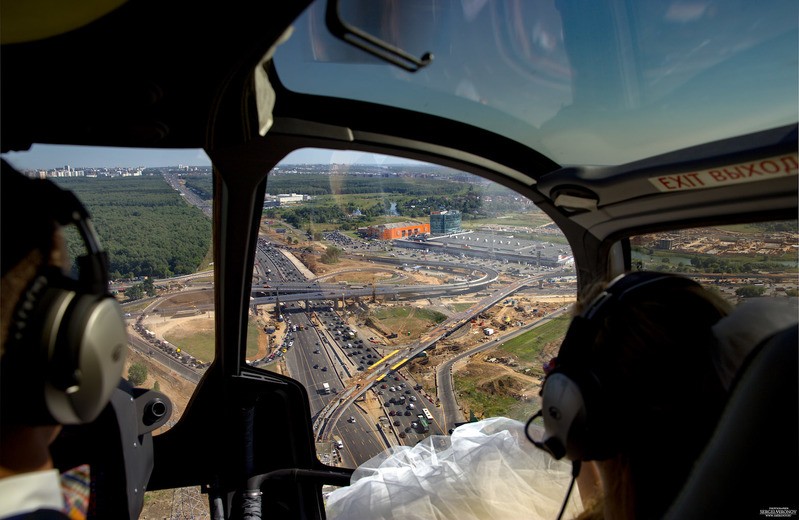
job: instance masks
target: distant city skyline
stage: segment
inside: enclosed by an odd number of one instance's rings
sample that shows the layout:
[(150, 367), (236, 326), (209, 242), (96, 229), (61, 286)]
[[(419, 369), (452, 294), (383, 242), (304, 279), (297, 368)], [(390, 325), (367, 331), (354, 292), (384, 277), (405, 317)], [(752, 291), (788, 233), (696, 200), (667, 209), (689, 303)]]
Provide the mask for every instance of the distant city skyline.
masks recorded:
[[(18, 169), (46, 170), (63, 168), (67, 166), (74, 168), (123, 168), (177, 166), (211, 166), (211, 161), (202, 149), (169, 149), (98, 147), (34, 144), (29, 150), (21, 152), (9, 152), (1, 156)], [(309, 149), (296, 150), (284, 159), (280, 164), (369, 164), (373, 165), (394, 164), (421, 164), (418, 162), (407, 159), (362, 152), (316, 149)]]

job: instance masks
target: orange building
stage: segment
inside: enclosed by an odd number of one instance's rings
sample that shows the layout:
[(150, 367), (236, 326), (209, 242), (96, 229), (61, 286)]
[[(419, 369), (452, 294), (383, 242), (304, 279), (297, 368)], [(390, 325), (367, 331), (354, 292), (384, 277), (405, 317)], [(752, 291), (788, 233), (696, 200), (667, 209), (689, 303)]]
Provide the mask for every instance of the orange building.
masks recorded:
[(389, 240), (405, 238), (417, 235), (430, 233), (430, 223), (404, 222), (392, 223), (367, 227), (367, 236), (383, 240)]

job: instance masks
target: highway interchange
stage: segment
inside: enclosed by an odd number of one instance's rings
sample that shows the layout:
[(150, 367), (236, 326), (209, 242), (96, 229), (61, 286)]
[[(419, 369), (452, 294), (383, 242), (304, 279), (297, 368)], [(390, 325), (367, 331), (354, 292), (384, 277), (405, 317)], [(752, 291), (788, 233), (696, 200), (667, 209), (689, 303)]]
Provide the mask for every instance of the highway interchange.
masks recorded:
[[(288, 375), (302, 383), (307, 390), (312, 417), (316, 418), (330, 404), (338, 404), (349, 382), (383, 357), (369, 340), (356, 331), (354, 336), (349, 336), (351, 328), (331, 306), (335, 296), (330, 301), (319, 297), (319, 292), (313, 290), (295, 303), (286, 302), (282, 307), (283, 318), (292, 329), (296, 326), (298, 330), (287, 333), (286, 346), (291, 345), (284, 354)], [(414, 444), (426, 435), (442, 433), (446, 431), (433, 422), (428, 433), (422, 436), (411, 428), (411, 422), (416, 420), (422, 408), (428, 408), (435, 418), (434, 405), (408, 381), (398, 374), (394, 374), (379, 383), (370, 398), (379, 397), (390, 420), (379, 424), (365, 411), (366, 402), (347, 401), (346, 406), (336, 406), (342, 420), (336, 421), (327, 440), (341, 440), (344, 446), (339, 450), (344, 465), (356, 465), (383, 451), (387, 446), (402, 443)], [(257, 262), (264, 272), (271, 272), (270, 281), (278, 285), (283, 281), (296, 282), (305, 278), (280, 250), (262, 243), (257, 254)], [(389, 398), (405, 395), (405, 404), (391, 404)], [(331, 394), (325, 394), (322, 390), (324, 382), (330, 384)]]
[[(445, 434), (463, 419), (451, 388), (450, 362), (439, 367), (438, 388), (439, 406), (399, 370), (406, 362), (457, 330), (477, 315), (520, 289), (537, 283), (541, 278), (562, 276), (565, 272), (535, 270), (533, 275), (487, 293), (491, 286), (499, 282), (499, 272), (483, 260), (479, 266), (466, 264), (463, 259), (450, 262), (419, 260), (412, 251), (407, 257), (372, 255), (382, 249), (366, 244), (354, 244), (349, 257), (375, 265), (357, 270), (397, 271), (418, 266), (428, 270), (441, 270), (455, 276), (455, 283), (422, 285), (404, 284), (403, 275), (395, 275), (393, 282), (381, 285), (325, 283), (325, 277), (313, 277), (284, 251), (259, 238), (254, 269), (251, 305), (254, 310), (277, 304), (288, 328), (283, 343), (273, 347), (266, 357), (250, 363), (257, 368), (284, 359), (286, 372), (306, 388), (320, 454), (329, 446), (335, 447), (335, 459), (324, 461), (353, 468), (394, 445), (413, 445), (429, 435)], [(469, 309), (456, 313), (407, 345), (382, 351), (344, 320), (335, 302), (355, 298), (408, 299), (447, 296), (478, 291), (488, 294)], [(190, 202), (207, 213), (211, 210), (173, 176), (165, 175), (166, 180)], [(349, 238), (335, 231), (326, 238), (347, 249)], [(416, 417), (425, 410), (429, 413), (429, 431), (423, 432)], [(150, 355), (163, 357), (174, 365), (176, 356), (150, 350)], [(492, 342), (459, 354), (465, 356), (491, 346)], [(190, 366), (178, 371), (191, 371), (190, 381), (199, 377)], [(144, 352), (149, 346), (139, 338), (137, 348)], [(194, 285), (191, 274), (183, 282)], [(523, 327), (528, 330), (545, 321)], [(329, 394), (323, 389), (329, 384)]]
[[(468, 309), (455, 314), (408, 345), (388, 353), (378, 351), (372, 343), (346, 322), (334, 307), (337, 298), (364, 297), (398, 294), (423, 297), (486, 289), (490, 283), (496, 283), (499, 273), (488, 267), (465, 266), (472, 275), (468, 281), (455, 284), (354, 288), (308, 280), (281, 249), (259, 239), (254, 286), (256, 293), (268, 291), (276, 295), (268, 298), (254, 296), (252, 304), (279, 303), (283, 317), (289, 327), (282, 352), (289, 375), (302, 383), (307, 390), (315, 430), (318, 441), (343, 441), (339, 451), (343, 465), (358, 465), (391, 445), (402, 444), (413, 445), (428, 435), (447, 433), (460, 418), (456, 403), (452, 411), (453, 396), (440, 396), (445, 406), (439, 407), (398, 370), (404, 363), (470, 321), (476, 315), (522, 288), (545, 276), (556, 276), (561, 273), (546, 272), (503, 286)], [(445, 262), (417, 262), (425, 267), (463, 272), (465, 265)], [(419, 432), (417, 416), (425, 407), (431, 415), (429, 432)], [(366, 406), (382, 408), (383, 419), (378, 423), (366, 410)], [(396, 267), (403, 263), (402, 259), (367, 257)], [(328, 395), (322, 390), (326, 382), (332, 391)], [(273, 353), (265, 362), (277, 359)], [(390, 402), (402, 399), (402, 405)]]

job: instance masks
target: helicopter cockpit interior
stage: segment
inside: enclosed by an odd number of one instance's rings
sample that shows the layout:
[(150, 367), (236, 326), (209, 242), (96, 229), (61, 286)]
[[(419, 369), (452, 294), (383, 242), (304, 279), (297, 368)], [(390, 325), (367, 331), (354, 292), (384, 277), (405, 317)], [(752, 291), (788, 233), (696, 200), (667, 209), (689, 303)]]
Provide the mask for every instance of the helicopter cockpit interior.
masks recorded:
[[(385, 448), (386, 431), (396, 447), (421, 442), (422, 423), (444, 437), (457, 424), (448, 417), (440, 387), (421, 380), (439, 374), (422, 359), (464, 325), (481, 345), (503, 336), (497, 325), (523, 328), (494, 315), (502, 305), (513, 311), (516, 291), (551, 289), (552, 301), (572, 303), (582, 287), (640, 267), (686, 273), (714, 285), (732, 301), (745, 299), (741, 287), (762, 286), (761, 296), (797, 297), (799, 179), (799, 8), (795, 2), (628, 1), (416, 0), (294, 0), (277, 2), (120, 0), (63, 5), (5, 0), (2, 5), (0, 144), (5, 161), (29, 176), (50, 177), (50, 169), (27, 163), (24, 154), (64, 147), (171, 152), (190, 150), (208, 166), (201, 174), (186, 168), (142, 168), (198, 211), (177, 218), (166, 243), (203, 228), (203, 250), (184, 274), (171, 262), (167, 274), (139, 273), (157, 280), (204, 273), (204, 301), (190, 311), (211, 321), (206, 358), (173, 368), (170, 378), (186, 372), (192, 387), (174, 420), (139, 428), (148, 454), (122, 477), (117, 469), (132, 463), (125, 448), (93, 461), (120, 485), (156, 491), (198, 488), (206, 510), (196, 518), (325, 518), (326, 486), (349, 486), (356, 467), (379, 451), (348, 447), (351, 440)], [(671, 511), (672, 518), (707, 518), (724, 502), (726, 511), (787, 507), (796, 515), (799, 462), (796, 439), (796, 349), (782, 348), (779, 360), (766, 361), (740, 383), (741, 409), (731, 409), (718, 428), (720, 451), (708, 453)], [(456, 207), (464, 238), (430, 240), (433, 217)], [(137, 518), (138, 497), (103, 502), (88, 518)], [(95, 217), (102, 242), (118, 242), (132, 229), (148, 230), (130, 211), (118, 227)], [(129, 303), (131, 350), (152, 358), (155, 349), (135, 323), (149, 309)], [(53, 179), (76, 192), (97, 216), (113, 206), (78, 185), (79, 179)], [(757, 448), (732, 435), (747, 417), (767, 430)], [(421, 226), (395, 238), (366, 237), (367, 229), (410, 221)], [(390, 328), (408, 305), (426, 309), (424, 325)], [(749, 416), (755, 404), (775, 396), (783, 417)], [(322, 265), (326, 249), (350, 263), (349, 278)], [(768, 459), (737, 474), (724, 460), (750, 460), (751, 451)], [(331, 162), (308, 166), (297, 154), (322, 150)], [(154, 193), (132, 183), (121, 196), (135, 202)], [(507, 406), (525, 417), (533, 406), (518, 393)], [(764, 380), (772, 366), (782, 366), (781, 386), (772, 389)], [(76, 446), (90, 451), (104, 430), (89, 432)], [(760, 244), (736, 257), (721, 265), (727, 252), (752, 241)], [(106, 417), (101, 427), (122, 436), (125, 423)], [(369, 169), (344, 163), (350, 153), (372, 160)], [(530, 299), (524, 325), (538, 315), (540, 297)], [(363, 411), (370, 400), (378, 403), (379, 420)], [(740, 492), (770, 472), (752, 495)], [(492, 295), (496, 298), (479, 311), (472, 307)], [(472, 394), (471, 411), (488, 389)], [(517, 379), (533, 376), (507, 366)], [(150, 320), (169, 320), (164, 308)], [(416, 362), (419, 372), (398, 374)], [(697, 251), (676, 250), (691, 242)]]

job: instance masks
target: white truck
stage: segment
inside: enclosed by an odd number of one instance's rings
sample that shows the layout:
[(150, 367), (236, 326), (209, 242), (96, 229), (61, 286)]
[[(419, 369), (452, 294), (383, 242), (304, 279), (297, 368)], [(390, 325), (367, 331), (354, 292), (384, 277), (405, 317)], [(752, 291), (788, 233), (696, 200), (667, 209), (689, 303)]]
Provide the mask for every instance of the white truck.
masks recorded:
[(330, 394), (331, 391), (329, 383), (326, 382), (322, 384), (322, 393), (325, 394)]

